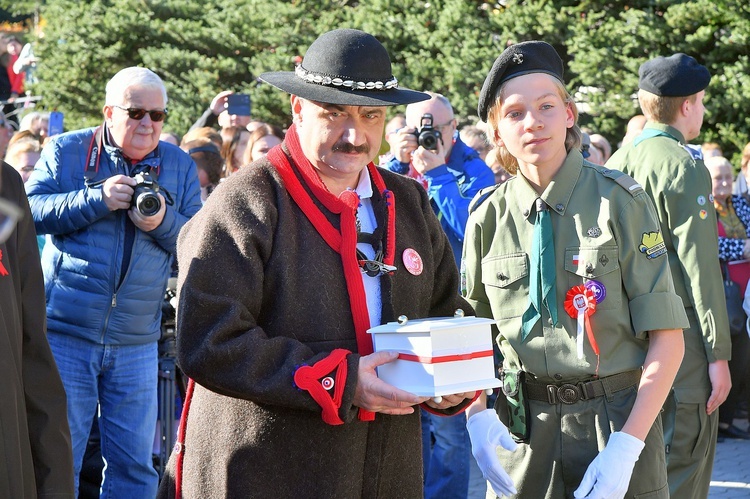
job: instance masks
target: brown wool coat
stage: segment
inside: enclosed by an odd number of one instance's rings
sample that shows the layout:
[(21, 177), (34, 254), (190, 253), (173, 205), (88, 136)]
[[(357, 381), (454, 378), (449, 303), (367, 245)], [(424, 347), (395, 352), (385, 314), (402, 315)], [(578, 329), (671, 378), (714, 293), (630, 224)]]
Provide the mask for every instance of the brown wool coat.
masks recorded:
[(0, 381), (0, 470), (0, 498), (72, 498), (74, 494), (71, 438), (68, 425), (65, 392), (45, 334), (46, 327), (44, 285), (33, 221), (20, 176), (9, 164), (0, 161), (0, 197), (23, 208), (24, 216), (6, 242), (0, 245), (2, 267), (5, 272), (0, 269)]
[[(178, 244), (179, 267), (178, 358), (182, 370), (197, 382), (187, 425), (183, 474), (183, 497), (287, 497), (291, 498), (422, 497), (421, 441), (418, 411), (408, 417), (377, 414), (374, 423), (358, 422), (356, 408), (352, 406), (359, 357), (355, 352), (347, 357), (348, 371), (342, 405), (338, 413), (346, 423), (335, 427), (322, 422), (320, 408), (307, 392), (296, 389), (292, 380), (296, 366), (315, 363), (338, 347), (357, 352), (354, 329), (340, 256), (326, 244), (286, 191), (276, 170), (265, 160), (232, 176), (213, 193), (204, 207), (184, 228)], [(396, 204), (396, 274), (382, 278), (383, 323), (404, 314), (411, 318), (450, 316), (459, 307), (472, 314), (472, 309), (458, 294), (458, 276), (454, 255), (421, 185), (407, 178), (382, 170), (387, 188), (394, 193)], [(402, 255), (405, 249), (414, 248), (425, 262), (422, 274), (416, 277), (403, 268)], [(174, 496), (174, 454), (160, 490), (160, 497)], [(325, 211), (336, 228), (339, 218)]]

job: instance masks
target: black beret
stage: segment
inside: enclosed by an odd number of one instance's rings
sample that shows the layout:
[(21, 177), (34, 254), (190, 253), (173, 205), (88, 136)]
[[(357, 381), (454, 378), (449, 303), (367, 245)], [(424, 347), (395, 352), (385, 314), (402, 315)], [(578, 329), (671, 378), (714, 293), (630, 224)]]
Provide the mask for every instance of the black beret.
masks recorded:
[(708, 86), (711, 76), (707, 68), (699, 63), (692, 57), (682, 53), (678, 53), (668, 57), (657, 57), (642, 64), (639, 69), (639, 88), (659, 96), (672, 97), (686, 97), (697, 93), (703, 90)]
[(497, 90), (502, 83), (515, 77), (531, 73), (544, 73), (552, 75), (563, 82), (563, 62), (553, 47), (548, 43), (541, 41), (529, 41), (515, 44), (505, 49), (495, 61), (485, 80), (480, 94), (478, 106), (478, 114), (481, 120), (486, 122), (489, 108), (494, 102)]

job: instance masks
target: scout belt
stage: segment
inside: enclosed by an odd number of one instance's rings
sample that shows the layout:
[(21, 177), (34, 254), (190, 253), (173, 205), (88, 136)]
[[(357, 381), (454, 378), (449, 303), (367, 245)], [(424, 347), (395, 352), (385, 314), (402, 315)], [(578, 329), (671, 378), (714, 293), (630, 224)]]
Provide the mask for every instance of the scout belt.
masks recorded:
[(545, 401), (553, 405), (559, 402), (565, 404), (573, 404), (581, 400), (587, 400), (598, 397), (604, 396), (607, 392), (612, 393), (638, 385), (641, 375), (641, 370), (637, 369), (590, 381), (572, 383), (546, 384), (533, 381), (527, 377), (525, 381), (526, 395), (530, 400)]

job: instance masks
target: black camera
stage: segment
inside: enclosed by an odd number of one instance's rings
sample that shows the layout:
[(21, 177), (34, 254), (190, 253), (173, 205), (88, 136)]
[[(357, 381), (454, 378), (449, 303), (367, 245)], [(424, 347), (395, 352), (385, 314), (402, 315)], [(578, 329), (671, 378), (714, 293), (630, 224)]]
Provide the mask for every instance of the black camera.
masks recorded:
[(135, 207), (139, 212), (145, 216), (153, 216), (161, 209), (161, 201), (157, 194), (160, 189), (159, 185), (147, 170), (146, 172), (137, 173), (133, 177), (136, 181), (133, 196), (131, 202), (131, 207)]
[(433, 127), (433, 118), (432, 114), (426, 113), (422, 116), (420, 123), (420, 128), (413, 133), (417, 137), (418, 145), (430, 150), (438, 150), (438, 142), (442, 142), (442, 134)]

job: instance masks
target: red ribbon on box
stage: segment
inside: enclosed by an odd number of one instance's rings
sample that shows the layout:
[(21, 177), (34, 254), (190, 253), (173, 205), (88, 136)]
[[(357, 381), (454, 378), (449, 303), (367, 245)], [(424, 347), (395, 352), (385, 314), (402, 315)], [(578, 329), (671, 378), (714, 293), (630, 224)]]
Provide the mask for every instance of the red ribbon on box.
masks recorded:
[(403, 360), (422, 363), (423, 364), (433, 364), (457, 361), (472, 360), (478, 358), (489, 357), (493, 355), (493, 350), (487, 350), (485, 351), (480, 351), (463, 354), (457, 354), (433, 357), (429, 357), (414, 355), (413, 354), (399, 353), (398, 359)]

